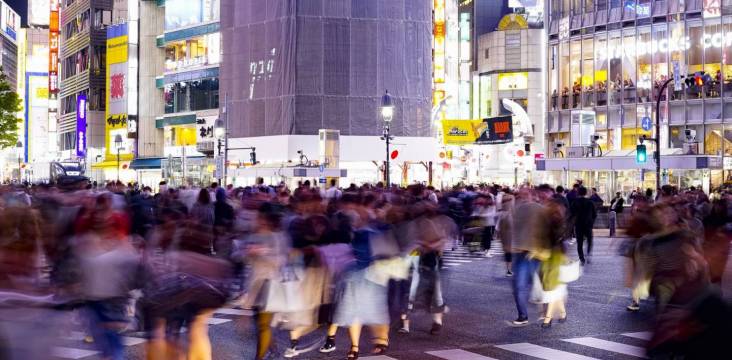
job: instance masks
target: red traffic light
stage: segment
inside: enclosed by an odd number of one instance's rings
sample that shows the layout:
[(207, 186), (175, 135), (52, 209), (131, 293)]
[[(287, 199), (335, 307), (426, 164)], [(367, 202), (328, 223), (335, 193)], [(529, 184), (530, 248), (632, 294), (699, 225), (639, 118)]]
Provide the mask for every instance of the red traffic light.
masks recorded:
[(390, 158), (393, 160), (397, 158), (399, 154), (398, 150), (393, 150), (390, 155)]

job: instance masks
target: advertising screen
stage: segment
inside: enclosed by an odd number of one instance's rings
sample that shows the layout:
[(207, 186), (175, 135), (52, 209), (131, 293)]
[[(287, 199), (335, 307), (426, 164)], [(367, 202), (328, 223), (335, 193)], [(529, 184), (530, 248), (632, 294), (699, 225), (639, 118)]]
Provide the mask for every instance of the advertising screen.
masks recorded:
[(128, 34), (127, 24), (113, 25), (107, 29), (106, 62), (106, 91), (105, 114), (105, 128), (106, 158), (110, 159), (116, 156), (118, 147), (115, 141), (116, 136), (120, 135), (123, 141), (118, 153), (128, 155), (132, 153), (132, 140), (128, 138), (128, 108), (127, 104), (128, 98)]
[(76, 145), (76, 155), (81, 158), (85, 157), (87, 141), (86, 136), (86, 127), (87, 129), (86, 119), (87, 100), (86, 95), (80, 93), (77, 97), (77, 106), (76, 117), (77, 123), (76, 130), (77, 128)]

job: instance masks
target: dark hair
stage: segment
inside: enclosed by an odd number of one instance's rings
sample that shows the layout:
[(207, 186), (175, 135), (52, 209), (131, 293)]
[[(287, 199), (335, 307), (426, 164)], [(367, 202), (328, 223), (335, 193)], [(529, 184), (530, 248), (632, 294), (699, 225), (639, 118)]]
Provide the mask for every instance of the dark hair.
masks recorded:
[(203, 204), (209, 204), (211, 203), (211, 199), (210, 194), (207, 189), (201, 189), (199, 192), (198, 199), (197, 197), (197, 202)]
[(271, 203), (265, 201), (258, 209), (258, 215), (267, 222), (269, 226), (275, 229), (279, 227), (282, 217), (282, 213), (278, 207)]
[(330, 182), (331, 186), (336, 186), (336, 179), (331, 179)]
[(578, 195), (581, 196), (586, 196), (588, 192), (586, 187), (582, 186), (579, 186), (578, 191)]
[(556, 193), (560, 194), (564, 193), (565, 190), (563, 186), (560, 185), (556, 187)]

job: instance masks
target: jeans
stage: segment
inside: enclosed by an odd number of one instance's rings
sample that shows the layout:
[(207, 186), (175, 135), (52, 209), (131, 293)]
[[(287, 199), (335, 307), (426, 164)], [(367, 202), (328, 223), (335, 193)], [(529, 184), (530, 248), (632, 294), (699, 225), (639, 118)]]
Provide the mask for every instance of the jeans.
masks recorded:
[(534, 274), (537, 270), (540, 262), (536, 259), (528, 259), (528, 252), (512, 253), (513, 289), (514, 299), (516, 303), (519, 318), (524, 319), (528, 318), (527, 310), (530, 293), (532, 287)]
[(88, 304), (88, 311), (90, 323), (90, 331), (95, 343), (105, 358), (116, 360), (120, 360), (124, 359), (124, 346), (120, 335), (121, 327), (125, 320), (125, 299), (107, 299), (109, 300), (91, 301)]
[(593, 231), (592, 227), (587, 228), (578, 226), (575, 229), (577, 241), (577, 249), (579, 258), (581, 262), (585, 263), (584, 244), (585, 240), (587, 240), (587, 256), (591, 255), (593, 242)]

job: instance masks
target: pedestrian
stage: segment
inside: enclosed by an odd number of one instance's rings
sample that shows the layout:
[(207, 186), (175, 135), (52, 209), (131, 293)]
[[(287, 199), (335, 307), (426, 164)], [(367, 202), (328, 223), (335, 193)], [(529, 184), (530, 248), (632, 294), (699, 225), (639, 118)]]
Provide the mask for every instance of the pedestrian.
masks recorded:
[(543, 322), (541, 328), (547, 328), (551, 327), (553, 319), (557, 319), (559, 323), (563, 323), (567, 319), (567, 314), (565, 306), (567, 295), (567, 286), (560, 275), (563, 267), (567, 261), (564, 225), (566, 224), (564, 210), (563, 206), (553, 201), (546, 201), (548, 221), (550, 225), (548, 233), (548, 238), (550, 242), (550, 254), (548, 259), (542, 261), (539, 270), (543, 293), (542, 300), (547, 306)]
[[(588, 258), (591, 256), (593, 241), (593, 229), (594, 223), (597, 217), (597, 209), (592, 201), (587, 198), (587, 188), (583, 187), (578, 187), (578, 197), (572, 203), (571, 208), (577, 242), (578, 255), (582, 266), (589, 262)], [(584, 250), (584, 243), (587, 242), (587, 259)]]

